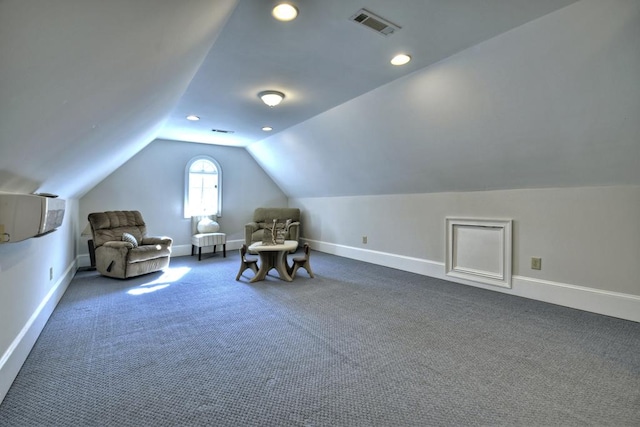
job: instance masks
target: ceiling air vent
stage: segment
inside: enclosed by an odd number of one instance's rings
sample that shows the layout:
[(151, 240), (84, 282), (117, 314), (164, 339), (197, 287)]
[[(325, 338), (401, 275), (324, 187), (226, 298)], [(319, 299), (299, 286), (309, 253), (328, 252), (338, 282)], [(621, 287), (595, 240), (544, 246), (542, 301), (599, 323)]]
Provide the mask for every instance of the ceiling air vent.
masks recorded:
[(362, 25), (382, 35), (387, 36), (402, 28), (401, 27), (364, 9), (361, 9), (349, 18), (349, 19), (354, 22)]
[(232, 134), (235, 132), (231, 130), (213, 129), (212, 129), (212, 132), (227, 134)]

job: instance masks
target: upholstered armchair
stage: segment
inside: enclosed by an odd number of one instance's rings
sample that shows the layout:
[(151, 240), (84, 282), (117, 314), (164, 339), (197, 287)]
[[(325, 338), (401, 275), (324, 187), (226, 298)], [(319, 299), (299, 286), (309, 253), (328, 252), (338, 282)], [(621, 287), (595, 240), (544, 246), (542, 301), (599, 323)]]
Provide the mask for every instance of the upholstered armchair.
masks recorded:
[(91, 227), (95, 248), (96, 268), (102, 275), (122, 279), (140, 275), (164, 269), (169, 265), (172, 243), (172, 239), (168, 237), (150, 237), (146, 235), (146, 225), (139, 211), (109, 211), (97, 213), (89, 213), (88, 218)]
[(272, 226), (274, 218), (280, 223), (284, 223), (291, 219), (291, 221), (285, 234), (285, 240), (292, 240), (299, 241), (300, 229), (300, 210), (297, 208), (256, 208), (253, 215), (253, 220), (245, 225), (245, 243), (248, 247), (253, 243), (258, 242), (262, 242), (264, 234), (264, 229)]

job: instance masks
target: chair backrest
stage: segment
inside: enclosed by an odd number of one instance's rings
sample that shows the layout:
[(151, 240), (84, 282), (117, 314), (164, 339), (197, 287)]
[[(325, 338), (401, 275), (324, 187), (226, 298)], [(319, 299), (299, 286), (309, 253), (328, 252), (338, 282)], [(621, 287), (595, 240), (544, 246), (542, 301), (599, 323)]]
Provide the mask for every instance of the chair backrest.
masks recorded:
[(254, 212), (253, 219), (254, 222), (259, 223), (267, 222), (270, 223), (275, 219), (280, 220), (277, 222), (284, 222), (288, 219), (290, 219), (294, 222), (300, 222), (300, 209), (296, 208), (256, 208)]
[(302, 247), (303, 250), (301, 255), (293, 257), (293, 261), (302, 264), (309, 260), (310, 252), (310, 246), (308, 243), (304, 243)]
[(241, 259), (242, 262), (249, 262), (247, 263), (253, 262), (257, 262), (257, 259), (255, 259), (251, 257), (247, 258), (248, 250), (248, 248), (246, 244), (243, 244), (240, 249)]
[(139, 243), (146, 234), (146, 225), (139, 211), (105, 211), (107, 212), (89, 213), (88, 219), (91, 226), (95, 248), (102, 246), (106, 241), (118, 241), (122, 240), (122, 234), (126, 232), (133, 235)]

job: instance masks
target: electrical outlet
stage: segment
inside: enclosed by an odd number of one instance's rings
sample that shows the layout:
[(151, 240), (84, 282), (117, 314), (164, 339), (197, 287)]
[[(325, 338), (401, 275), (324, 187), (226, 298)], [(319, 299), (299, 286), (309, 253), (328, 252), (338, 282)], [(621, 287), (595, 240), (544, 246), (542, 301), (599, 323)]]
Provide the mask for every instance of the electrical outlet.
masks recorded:
[(363, 244), (367, 244), (368, 240), (367, 236), (362, 236), (362, 242)]
[(541, 270), (541, 262), (542, 262), (541, 258), (537, 257), (532, 257), (531, 260), (531, 269), (536, 270)]
[(53, 267), (50, 267), (49, 273), (50, 279), (51, 281), (53, 278)]

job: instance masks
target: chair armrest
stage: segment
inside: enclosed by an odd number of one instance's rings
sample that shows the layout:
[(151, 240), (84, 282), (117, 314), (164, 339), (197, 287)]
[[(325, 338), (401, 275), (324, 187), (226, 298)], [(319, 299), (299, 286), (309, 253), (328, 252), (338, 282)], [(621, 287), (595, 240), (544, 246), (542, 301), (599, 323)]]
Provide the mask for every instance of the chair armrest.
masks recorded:
[(170, 246), (172, 245), (173, 239), (169, 237), (163, 236), (149, 236), (147, 237), (143, 237), (140, 243), (140, 244), (145, 245), (152, 245), (159, 244), (163, 245)]
[(244, 229), (245, 245), (250, 246), (252, 242), (252, 234), (260, 228), (256, 222), (251, 222), (246, 224), (245, 225)]
[(299, 241), (300, 226), (300, 222), (292, 222), (289, 227), (288, 231), (289, 235), (289, 240), (292, 240)]
[(102, 246), (109, 248), (119, 249), (124, 248), (132, 249), (134, 247), (132, 243), (123, 241), (106, 241)]

